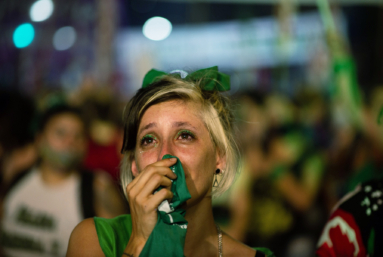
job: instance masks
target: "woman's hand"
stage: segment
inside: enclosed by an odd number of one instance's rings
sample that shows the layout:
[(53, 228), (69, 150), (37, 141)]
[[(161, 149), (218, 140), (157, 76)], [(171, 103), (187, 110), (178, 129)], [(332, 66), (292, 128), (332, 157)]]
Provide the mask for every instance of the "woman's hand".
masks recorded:
[[(170, 199), (174, 196), (171, 190), (172, 180), (177, 177), (171, 170), (169, 167), (175, 164), (177, 160), (176, 158), (168, 158), (149, 165), (143, 169), (140, 173), (127, 187), (127, 193), (132, 219), (132, 234), (124, 253), (137, 257), (142, 250), (157, 222), (157, 209), (160, 203), (166, 199)], [(154, 194), (155, 190), (162, 185), (163, 188)]]

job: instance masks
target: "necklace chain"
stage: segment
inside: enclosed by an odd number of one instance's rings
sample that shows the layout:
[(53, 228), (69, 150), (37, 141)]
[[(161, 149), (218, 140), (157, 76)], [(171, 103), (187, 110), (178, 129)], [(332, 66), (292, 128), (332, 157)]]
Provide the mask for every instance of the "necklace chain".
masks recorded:
[(223, 256), (222, 247), (222, 232), (219, 226), (216, 224), (217, 231), (218, 235), (218, 257), (222, 257)]

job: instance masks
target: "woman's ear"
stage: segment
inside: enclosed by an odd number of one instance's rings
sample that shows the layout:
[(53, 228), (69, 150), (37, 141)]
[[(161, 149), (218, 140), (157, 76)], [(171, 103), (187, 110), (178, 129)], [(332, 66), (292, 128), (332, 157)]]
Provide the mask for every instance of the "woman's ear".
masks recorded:
[(222, 170), (226, 169), (226, 155), (220, 151), (221, 150), (217, 148), (216, 151), (216, 167)]

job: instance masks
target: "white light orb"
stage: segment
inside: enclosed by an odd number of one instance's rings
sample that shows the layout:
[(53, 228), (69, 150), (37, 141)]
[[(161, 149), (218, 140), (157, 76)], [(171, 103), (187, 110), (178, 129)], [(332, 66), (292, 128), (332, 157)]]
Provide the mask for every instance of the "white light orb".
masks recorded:
[(76, 40), (76, 32), (74, 28), (70, 26), (66, 26), (61, 28), (56, 31), (53, 37), (53, 45), (56, 50), (61, 51), (66, 50), (73, 46)]
[(151, 40), (158, 41), (166, 39), (170, 34), (172, 30), (172, 25), (170, 21), (162, 17), (155, 16), (147, 20), (143, 26), (143, 32), (144, 36)]
[(50, 0), (38, 0), (31, 6), (30, 11), (30, 17), (32, 21), (36, 22), (40, 22), (45, 20), (49, 18), (53, 12), (54, 6), (53, 2)]

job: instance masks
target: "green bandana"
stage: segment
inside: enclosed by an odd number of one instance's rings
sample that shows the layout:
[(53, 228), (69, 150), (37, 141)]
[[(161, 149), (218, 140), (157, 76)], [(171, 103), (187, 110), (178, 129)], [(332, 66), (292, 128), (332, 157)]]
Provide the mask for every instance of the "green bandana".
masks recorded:
[(191, 197), (186, 184), (184, 172), (181, 162), (176, 156), (166, 155), (162, 159), (177, 158), (177, 163), (169, 168), (177, 175), (177, 178), (173, 181), (171, 189), (174, 195), (170, 203), (166, 200), (159, 205), (158, 210), (158, 221), (147, 241), (140, 255), (141, 256), (183, 256), (184, 245), (188, 222), (184, 218), (186, 211), (179, 207)]
[[(195, 81), (202, 80), (203, 88), (205, 90), (211, 91), (214, 90), (222, 91), (226, 91), (230, 90), (230, 76), (226, 74), (219, 72), (217, 65), (212, 67), (198, 70), (192, 73), (187, 75), (184, 79), (187, 81)], [(145, 88), (160, 78), (161, 76), (168, 75), (167, 73), (153, 69), (152, 68), (145, 76), (143, 81), (142, 88)], [(186, 72), (180, 71), (182, 72), (186, 74)]]

